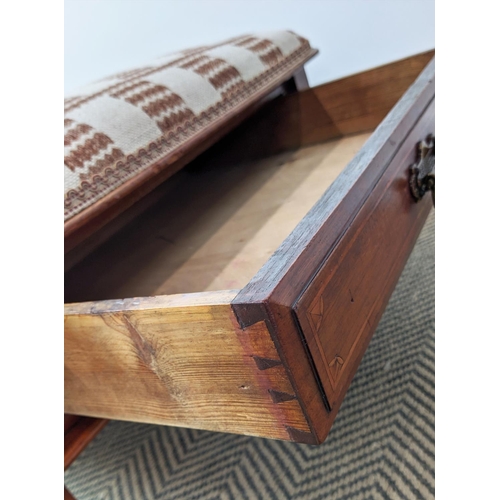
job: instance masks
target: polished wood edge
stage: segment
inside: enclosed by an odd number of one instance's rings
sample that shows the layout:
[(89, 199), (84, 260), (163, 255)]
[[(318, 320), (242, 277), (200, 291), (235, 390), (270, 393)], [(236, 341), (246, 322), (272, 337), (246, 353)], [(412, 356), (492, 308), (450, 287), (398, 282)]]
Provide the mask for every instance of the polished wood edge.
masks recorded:
[(65, 245), (65, 252), (70, 251), (96, 231), (104, 226), (137, 201), (150, 192), (157, 186), (184, 166), (234, 128), (264, 104), (270, 97), (274, 97), (276, 92), (283, 93), (282, 84), (291, 78), (304, 64), (319, 52), (312, 48), (306, 58), (283, 74), (280, 80), (265, 86), (248, 101), (236, 107), (222, 119), (213, 124), (201, 135), (197, 135), (185, 143), (175, 154), (162, 159), (145, 169), (91, 206), (66, 221), (64, 225)]
[[(238, 302), (236, 297), (233, 308), (238, 311), (238, 321), (242, 320), (240, 324), (250, 326), (255, 323), (255, 319), (251, 317), (257, 305), (260, 307), (261, 311), (259, 312), (261, 319), (264, 318), (267, 324), (277, 331), (281, 329), (280, 317), (281, 311), (281, 306), (290, 309), (291, 303), (289, 299), (283, 301), (281, 296), (273, 296), (272, 300), (268, 300), (271, 294), (266, 294), (259, 296), (255, 295), (253, 303), (251, 300), (243, 304)], [(314, 426), (309, 425), (312, 427), (313, 431), (310, 436), (305, 437), (299, 442), (309, 442), (317, 444), (324, 438), (323, 433), (317, 435)], [(309, 419), (307, 409), (302, 400), (299, 396), (299, 402), (303, 407), (305, 416)], [(292, 439), (292, 434), (297, 437), (298, 434), (288, 430), (287, 431)], [(409, 123), (416, 118), (413, 115), (408, 118)], [(280, 396), (275, 394), (274, 397), (279, 399), (287, 396)], [(284, 360), (285, 358), (284, 354), (280, 352), (281, 359)], [(242, 306), (246, 308), (247, 312), (243, 312)], [(294, 384), (294, 378), (291, 377), (292, 384)], [(279, 349), (279, 342), (277, 342), (278, 351)], [(283, 283), (279, 280), (278, 285)], [(288, 366), (284, 363), (287, 370), (288, 370)], [(276, 403), (283, 403), (283, 400)], [(273, 336), (273, 340), (278, 337)], [(361, 178), (360, 174), (357, 179)], [(322, 432), (323, 428), (318, 431)], [(365, 185), (362, 189), (366, 189)], [(395, 118), (402, 118), (399, 116)], [(418, 94), (416, 98), (418, 99)]]
[(69, 414), (64, 414), (64, 432), (65, 434), (80, 420), (81, 416)]
[[(324, 367), (320, 362), (311, 363), (311, 353), (307, 352), (314, 345), (308, 343), (293, 310), (303, 292), (307, 290), (315, 273), (321, 268), (331, 252), (335, 252), (338, 245), (341, 256), (345, 251), (345, 238), (353, 238), (360, 223), (360, 217), (355, 218), (346, 235), (340, 234), (338, 238), (333, 238), (335, 242), (331, 249), (326, 252), (322, 263), (316, 268), (311, 268), (310, 280), (305, 284), (303, 289), (297, 288), (297, 298), (288, 302), (291, 298), (286, 289), (278, 287), (275, 293), (269, 300), (268, 308), (284, 352), (283, 359), (288, 359), (288, 365), (292, 366), (292, 375), (296, 381), (299, 397), (308, 402), (307, 410), (320, 441), (326, 438), (362, 357), (386, 307), (394, 288), (419, 234), (432, 205), (430, 197), (417, 206), (408, 193), (409, 187), (405, 185), (404, 194), (407, 203), (411, 203), (413, 216), (411, 226), (407, 229), (408, 233), (401, 245), (401, 250), (389, 257), (394, 260), (389, 279), (380, 289), (378, 303), (367, 317), (368, 321), (363, 330), (358, 335), (360, 339), (341, 380), (341, 385), (336, 387), (334, 395), (325, 392), (323, 382), (328, 378), (323, 372), (322, 381), (309, 375), (313, 364), (318, 374)], [(377, 205), (378, 201), (382, 199), (385, 187), (399, 170), (394, 166), (382, 180), (358, 213), (368, 214), (372, 207)], [(423, 136), (431, 131), (431, 126), (419, 126), (419, 133), (412, 134), (415, 144)], [(413, 147), (405, 156), (402, 149), (403, 164), (412, 163)], [(296, 269), (291, 271), (290, 282), (301, 282)], [(313, 379), (316, 379), (318, 393), (311, 399)], [(289, 333), (293, 327), (297, 330), (297, 341), (293, 342)], [(306, 344), (305, 353), (298, 354), (298, 346)], [(331, 226), (326, 230), (334, 235), (336, 231)], [(309, 365), (307, 372), (307, 380), (302, 367)], [(322, 253), (321, 247), (316, 247), (315, 251)], [(402, 209), (405, 213), (408, 209), (405, 205)], [(303, 259), (297, 265), (304, 265)], [(309, 260), (314, 261), (309, 254)], [(393, 164), (399, 164), (399, 160)]]
[(287, 363), (278, 337), (276, 331), (276, 324), (272, 319), (266, 303), (241, 303), (233, 301), (231, 306), (242, 330), (247, 329), (262, 322), (265, 323), (280, 357), (280, 360), (284, 367), (290, 382), (294, 390), (293, 394), (297, 399), (309, 427), (309, 432), (300, 431), (289, 426), (286, 429), (291, 440), (298, 443), (313, 444), (317, 445), (321, 443), (315, 431), (312, 420), (302, 399), (298, 396), (299, 391), (291, 370)]
[(99, 432), (100, 432), (109, 421), (105, 419), (88, 417), (79, 417), (78, 421), (65, 433), (64, 456), (64, 470), (66, 470)]
[[(379, 65), (369, 69), (360, 71), (337, 79), (333, 81), (324, 83), (311, 88), (315, 91), (321, 91), (329, 88), (331, 89), (333, 84), (336, 88), (342, 86), (348, 87), (359, 81), (361, 76), (364, 79), (368, 77), (371, 78), (382, 70), (387, 73), (383, 76), (398, 76), (394, 73), (394, 69), (402, 65), (413, 64), (417, 63), (415, 67), (417, 68), (421, 68), (416, 77), (422, 72), (431, 60), (435, 58), (435, 49), (432, 49), (418, 53), (393, 61)], [(421, 64), (416, 62), (420, 59), (424, 62)], [(390, 81), (386, 83), (390, 86)]]
[[(358, 154), (291, 234), (257, 274), (231, 303), (236, 315), (244, 325), (258, 319), (266, 321), (294, 389), (314, 436), (314, 442), (319, 445), (326, 437), (341, 404), (328, 411), (318, 375), (308, 349), (304, 348), (304, 339), (293, 313), (293, 307), (298, 297), (328, 253), (340, 240), (352, 221), (360, 211), (409, 134), (434, 98), (434, 61), (431, 61), (394, 108), (387, 116)], [(340, 402), (343, 398), (344, 392), (338, 396)]]
[[(327, 408), (331, 409), (338, 405), (338, 394), (343, 393), (342, 386), (348, 387), (365, 350), (360, 346), (367, 346), (414, 244), (413, 238), (419, 234), (429, 210), (430, 202), (416, 204), (409, 191), (408, 170), (415, 157), (416, 144), (428, 134), (434, 132), (434, 99), (426, 109), (391, 162), (388, 168), (340, 241), (329, 249), (320, 265), (313, 273), (310, 280), (299, 293), (293, 305), (293, 313), (298, 328), (304, 336), (304, 342), (313, 353), (316, 366), (321, 375), (321, 386), (327, 395)], [(350, 252), (355, 248), (365, 250), (360, 253)], [(377, 245), (372, 244), (376, 238), (381, 238)], [(341, 335), (332, 335), (337, 330)]]
[(65, 317), (73, 315), (91, 315), (124, 311), (140, 311), (153, 310), (163, 308), (176, 308), (195, 307), (229, 303), (237, 294), (240, 290), (218, 290), (214, 291), (210, 291), (181, 294), (162, 295), (121, 299), (112, 299), (96, 301), (68, 303), (64, 304), (64, 313)]
[(374, 130), (392, 109), (433, 57), (435, 51), (429, 51), (311, 88), (300, 88), (300, 92), (294, 92), (269, 102), (222, 140), (220, 146), (222, 150), (244, 152), (247, 159), (257, 159), (350, 135)]
[(66, 487), (64, 489), (64, 500), (75, 500), (75, 497), (68, 491)]
[[(313, 240), (318, 238), (318, 233), (334, 211), (340, 208), (349, 192), (356, 187), (361, 195), (352, 199), (350, 205), (342, 210), (342, 217), (336, 220), (336, 227), (340, 235), (357, 213), (388, 165), (390, 158), (404, 141), (406, 136), (434, 96), (434, 60), (432, 60), (409, 89), (370, 137), (363, 147), (329, 187), (318, 201), (257, 273), (236, 297), (235, 303), (260, 303), (268, 300), (280, 284), (286, 283), (287, 274), (307, 248), (312, 248)], [(305, 283), (294, 283), (295, 287), (302, 287)]]

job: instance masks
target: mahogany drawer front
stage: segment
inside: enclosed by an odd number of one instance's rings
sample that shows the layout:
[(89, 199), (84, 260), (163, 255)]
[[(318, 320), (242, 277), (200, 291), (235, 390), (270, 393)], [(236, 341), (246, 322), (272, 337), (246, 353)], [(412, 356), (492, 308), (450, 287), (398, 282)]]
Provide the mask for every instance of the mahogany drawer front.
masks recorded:
[[(181, 179), (190, 177), (189, 167), (167, 186), (168, 201), (157, 204), (163, 212), (146, 212), (68, 273), (68, 303), (65, 307), (65, 412), (77, 415), (189, 427), (319, 444), (324, 440), (433, 202), (429, 194), (417, 203), (411, 197), (408, 185), (409, 167), (416, 159), (416, 144), (434, 131), (434, 61), (417, 77), (432, 55), (426, 54), (329, 86), (306, 90), (270, 105), (251, 124), (263, 125), (263, 131), (251, 134), (258, 143), (260, 137), (276, 137), (276, 146), (307, 146), (300, 154), (279, 156), (255, 170), (227, 168), (219, 177), (208, 170), (194, 171), (191, 198), (200, 203), (194, 207), (179, 188)], [(386, 113), (388, 98), (383, 84), (391, 73), (400, 93), (409, 88), (346, 167), (338, 157), (347, 156), (379, 114)], [(311, 143), (341, 136), (328, 112), (335, 116), (338, 97), (342, 89), (344, 112), (349, 134), (356, 130), (361, 135), (306, 149)], [(321, 197), (323, 188), (306, 203), (301, 198), (318, 189), (315, 180), (329, 178), (337, 168), (339, 173)], [(321, 113), (301, 113), (301, 106), (315, 102)], [(272, 223), (253, 228), (254, 218), (263, 214)], [(281, 164), (300, 186), (282, 177)], [(218, 262), (215, 253), (220, 246), (228, 261)], [(227, 194), (233, 184), (243, 201)], [(243, 126), (240, 138), (244, 144), (249, 135)], [(209, 220), (212, 197), (217, 206)], [(237, 135), (224, 144), (239, 144)], [(344, 93), (351, 84), (354, 88), (350, 97)], [(255, 190), (245, 190), (242, 179)], [(220, 268), (215, 280), (211, 268)], [(174, 211), (184, 202), (187, 210)], [(271, 115), (280, 109), (281, 119)], [(290, 132), (297, 126), (302, 135)], [(179, 288), (189, 283), (193, 290)], [(212, 219), (213, 229), (205, 226)]]
[(417, 204), (410, 193), (408, 182), (410, 165), (415, 162), (416, 144), (430, 134), (434, 134), (434, 102), (432, 102), (395, 155), (377, 184), (340, 240), (331, 248), (309, 284), (300, 295), (293, 308), (319, 377), (329, 409), (333, 407), (343, 387), (349, 384), (361, 359), (361, 355), (377, 324), (430, 209), (430, 195)]

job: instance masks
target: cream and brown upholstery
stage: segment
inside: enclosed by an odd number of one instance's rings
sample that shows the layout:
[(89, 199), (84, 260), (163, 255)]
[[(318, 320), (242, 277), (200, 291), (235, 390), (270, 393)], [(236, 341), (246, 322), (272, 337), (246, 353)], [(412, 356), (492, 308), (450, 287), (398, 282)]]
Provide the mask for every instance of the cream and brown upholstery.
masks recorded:
[(312, 50), (305, 39), (289, 31), (277, 31), (268, 33), (242, 36), (217, 44), (195, 48), (164, 56), (145, 66), (103, 79), (78, 91), (65, 99), (65, 154), (65, 222), (108, 195), (112, 196), (128, 181), (150, 169), (159, 169), (164, 161), (186, 148), (209, 127), (216, 128), (248, 105), (251, 101), (275, 88), (291, 70), (300, 66), (311, 57)]

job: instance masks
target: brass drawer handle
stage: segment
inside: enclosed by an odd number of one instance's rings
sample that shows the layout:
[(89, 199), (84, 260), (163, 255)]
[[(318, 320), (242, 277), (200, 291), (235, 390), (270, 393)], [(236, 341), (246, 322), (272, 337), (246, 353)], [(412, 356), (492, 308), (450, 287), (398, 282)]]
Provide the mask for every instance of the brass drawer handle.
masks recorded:
[(427, 191), (431, 191), (433, 203), (435, 206), (435, 136), (429, 135), (426, 139), (420, 142), (417, 146), (417, 162), (410, 167), (410, 178), (409, 182), (411, 192), (416, 201), (419, 201)]

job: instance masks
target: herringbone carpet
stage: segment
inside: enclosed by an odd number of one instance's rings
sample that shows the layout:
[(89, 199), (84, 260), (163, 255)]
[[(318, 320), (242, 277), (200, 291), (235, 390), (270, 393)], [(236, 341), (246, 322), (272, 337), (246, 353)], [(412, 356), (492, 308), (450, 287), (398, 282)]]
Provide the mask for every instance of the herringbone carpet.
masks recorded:
[(319, 447), (218, 433), (120, 422), (111, 422), (65, 473), (65, 484), (78, 500), (93, 499), (342, 499), (434, 499), (434, 213), (432, 213), (422, 233), (354, 379), (327, 440)]

